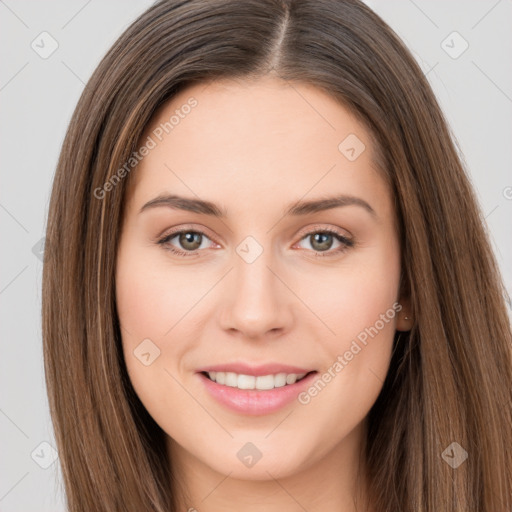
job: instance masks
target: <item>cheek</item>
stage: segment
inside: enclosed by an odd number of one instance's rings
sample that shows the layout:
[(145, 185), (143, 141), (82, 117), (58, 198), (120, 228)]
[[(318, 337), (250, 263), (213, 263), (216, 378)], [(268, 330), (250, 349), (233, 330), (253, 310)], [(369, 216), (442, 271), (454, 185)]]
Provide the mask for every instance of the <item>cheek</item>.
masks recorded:
[[(183, 418), (186, 418), (190, 407), (190, 398), (175, 382), (172, 376), (178, 375), (175, 362), (179, 362), (186, 345), (178, 343), (180, 336), (175, 335), (172, 343), (164, 343), (165, 335), (172, 336), (173, 332), (169, 333), (190, 308), (187, 304), (190, 299), (186, 298), (187, 283), (181, 283), (178, 272), (164, 278), (165, 272), (148, 259), (147, 252), (133, 244), (128, 251), (120, 248), (116, 271), (116, 294), (117, 310), (121, 328), (123, 354), (130, 380), (137, 395), (155, 421), (165, 430), (169, 431), (169, 419), (166, 412), (174, 408), (183, 412)], [(177, 325), (174, 332), (179, 332), (180, 325)], [(150, 354), (145, 359), (144, 354)]]
[(162, 282), (154, 281), (150, 273), (145, 269), (141, 269), (137, 272), (121, 272), (116, 288), (117, 292), (117, 305), (120, 322), (126, 330), (134, 335), (159, 339), (163, 333), (164, 325), (167, 319), (165, 312), (166, 308), (165, 304), (167, 299)]
[[(327, 337), (324, 349), (328, 355), (317, 384), (309, 389), (303, 399), (303, 403), (316, 401), (318, 407), (323, 410), (334, 428), (342, 422), (350, 421), (356, 423), (366, 415), (380, 392), (388, 370), (391, 356), (397, 316), (400, 309), (398, 298), (400, 267), (399, 249), (395, 241), (380, 244), (380, 250), (368, 251), (367, 256), (359, 259), (357, 265), (347, 265), (332, 282), (329, 287), (331, 291), (328, 299), (322, 303), (325, 321), (334, 330), (335, 336)], [(351, 411), (350, 418), (347, 417), (347, 411)]]
[[(323, 278), (316, 280), (317, 286), (313, 287), (313, 278), (309, 284), (311, 290), (315, 290), (314, 299), (318, 309), (319, 315), (334, 332), (333, 343), (338, 348), (340, 343), (345, 343), (376, 324), (379, 331), (383, 331), (384, 336), (391, 336), (394, 331), (396, 312), (392, 307), (398, 300), (400, 268), (400, 256), (398, 242), (394, 237), (383, 237), (374, 246), (361, 249), (343, 261), (335, 271), (331, 271)], [(385, 325), (380, 321), (381, 315), (385, 315)]]
[[(146, 407), (161, 399), (154, 391), (160, 389), (175, 389), (176, 385), (169, 387), (169, 382), (174, 383), (169, 375), (180, 375), (190, 368), (189, 354), (194, 353), (201, 338), (190, 333), (200, 329), (200, 322), (196, 321), (199, 303), (211, 286), (211, 278), (198, 272), (186, 271), (180, 266), (173, 267), (166, 258), (155, 258), (154, 251), (149, 251), (147, 247), (140, 247), (128, 239), (119, 251), (116, 272), (116, 293), (117, 311), (121, 328), (123, 353), (127, 369), (134, 387)], [(149, 360), (156, 356), (149, 366), (145, 366), (137, 356), (150, 351)], [(173, 398), (178, 402), (184, 397), (179, 394)]]
[[(116, 273), (116, 302), (118, 316), (121, 328), (122, 344), (126, 365), (132, 381), (138, 392), (160, 373), (163, 367), (163, 362), (172, 347), (164, 347), (162, 343), (163, 336), (174, 324), (174, 304), (169, 300), (173, 289), (159, 276), (143, 251), (134, 244), (130, 246), (126, 244), (125, 248), (121, 245), (118, 255)], [(149, 353), (145, 361), (141, 354)], [(147, 367), (144, 362), (152, 362)], [(150, 380), (147, 375), (152, 375)]]
[(170, 271), (169, 265), (164, 268), (149, 258), (146, 251), (135, 248), (128, 253), (120, 251), (117, 267), (116, 278), (116, 295), (118, 315), (121, 323), (129, 333), (138, 338), (162, 339), (185, 314), (200, 297), (202, 293), (197, 288), (198, 283), (190, 279), (192, 274), (178, 271)]

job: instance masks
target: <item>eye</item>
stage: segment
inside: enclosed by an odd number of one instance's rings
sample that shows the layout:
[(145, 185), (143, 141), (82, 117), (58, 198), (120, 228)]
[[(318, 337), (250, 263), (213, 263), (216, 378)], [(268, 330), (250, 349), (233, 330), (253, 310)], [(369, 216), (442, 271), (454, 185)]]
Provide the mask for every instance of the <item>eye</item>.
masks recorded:
[[(302, 237), (299, 244), (304, 241), (309, 242), (311, 249), (314, 253), (314, 257), (327, 257), (339, 255), (354, 246), (354, 241), (335, 230), (330, 228), (312, 230)], [(210, 240), (204, 232), (190, 229), (182, 229), (166, 235), (156, 242), (177, 256), (197, 256), (199, 250), (208, 248), (208, 244), (204, 245), (205, 240)], [(330, 250), (335, 244), (339, 244), (334, 250)], [(175, 239), (178, 247), (171, 242)]]
[[(162, 245), (171, 252), (180, 256), (192, 256), (196, 255), (196, 251), (200, 249), (204, 249), (203, 243), (204, 239), (209, 239), (203, 232), (189, 229), (182, 229), (184, 230), (176, 231), (167, 235), (157, 242)], [(176, 239), (178, 244), (185, 250), (181, 250), (171, 243), (172, 239)]]
[[(308, 242), (314, 253), (314, 257), (327, 257), (336, 256), (344, 252), (354, 246), (354, 241), (335, 230), (329, 228), (327, 229), (320, 229), (309, 232), (306, 236), (301, 239), (301, 242)], [(334, 250), (330, 250), (335, 244), (339, 244)]]

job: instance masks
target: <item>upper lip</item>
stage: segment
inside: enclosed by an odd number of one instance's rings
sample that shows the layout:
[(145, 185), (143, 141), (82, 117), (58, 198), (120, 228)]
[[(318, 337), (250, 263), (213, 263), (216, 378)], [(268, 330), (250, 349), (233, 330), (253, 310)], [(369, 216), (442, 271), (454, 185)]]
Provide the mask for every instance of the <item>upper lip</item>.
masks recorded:
[(239, 363), (229, 363), (206, 366), (197, 370), (199, 372), (230, 372), (247, 375), (256, 376), (262, 376), (281, 373), (292, 374), (305, 374), (314, 370), (302, 368), (296, 366), (279, 364), (280, 363), (270, 363), (259, 365), (252, 365), (241, 362)]

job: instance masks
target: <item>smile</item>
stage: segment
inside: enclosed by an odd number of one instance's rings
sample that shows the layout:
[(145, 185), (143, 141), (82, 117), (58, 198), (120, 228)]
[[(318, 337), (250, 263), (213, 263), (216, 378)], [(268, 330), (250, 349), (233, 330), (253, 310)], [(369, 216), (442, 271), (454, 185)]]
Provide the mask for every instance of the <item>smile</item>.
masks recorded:
[(312, 371), (305, 373), (281, 373), (255, 376), (255, 375), (240, 374), (233, 372), (209, 371), (197, 372), (208, 396), (224, 408), (236, 413), (255, 416), (273, 413), (296, 401), (298, 395), (310, 386), (318, 372)]

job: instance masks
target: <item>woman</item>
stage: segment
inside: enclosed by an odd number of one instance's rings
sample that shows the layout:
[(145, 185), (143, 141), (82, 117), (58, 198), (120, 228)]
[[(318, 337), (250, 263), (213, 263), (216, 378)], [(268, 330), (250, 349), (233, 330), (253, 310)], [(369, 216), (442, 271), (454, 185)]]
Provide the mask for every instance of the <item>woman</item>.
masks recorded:
[(44, 265), (43, 306), (45, 365), (49, 398), (70, 511), (101, 510), (279, 510), (509, 512), (512, 506), (511, 334), (500, 277), (471, 188), (434, 95), (414, 59), (390, 28), (364, 4), (354, 0), (165, 1), (155, 4), (129, 27), (103, 59), (82, 94), (63, 146), (52, 193), (47, 235), (51, 248)]

